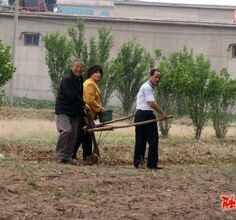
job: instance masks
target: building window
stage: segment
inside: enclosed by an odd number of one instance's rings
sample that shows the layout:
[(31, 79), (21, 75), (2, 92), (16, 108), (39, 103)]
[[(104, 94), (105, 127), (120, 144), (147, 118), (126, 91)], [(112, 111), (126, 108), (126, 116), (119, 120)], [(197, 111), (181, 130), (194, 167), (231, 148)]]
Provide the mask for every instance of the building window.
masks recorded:
[(236, 46), (232, 46), (232, 58), (236, 58)]
[(28, 33), (24, 35), (24, 45), (28, 45), (39, 46), (39, 34), (37, 33), (34, 34), (33, 32), (33, 34), (29, 33)]

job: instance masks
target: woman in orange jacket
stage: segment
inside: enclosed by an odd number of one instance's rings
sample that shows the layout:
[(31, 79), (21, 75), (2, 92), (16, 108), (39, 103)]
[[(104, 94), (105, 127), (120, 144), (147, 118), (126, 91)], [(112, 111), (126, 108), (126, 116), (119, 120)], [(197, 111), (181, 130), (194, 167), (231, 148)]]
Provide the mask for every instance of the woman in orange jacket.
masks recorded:
[[(86, 104), (88, 104), (91, 109), (89, 113), (94, 120), (96, 119), (98, 113), (102, 113), (100, 114), (106, 113), (106, 109), (102, 106), (101, 101), (101, 94), (97, 84), (97, 82), (101, 80), (103, 73), (103, 69), (98, 65), (92, 65), (87, 71), (87, 80), (84, 82), (83, 87), (83, 98)], [(83, 160), (84, 160), (89, 164), (93, 164), (93, 161), (91, 160), (92, 150), (92, 140), (90, 135), (88, 132), (84, 132), (83, 128), (86, 124), (86, 122), (84, 118), (83, 117), (79, 123), (79, 130), (78, 137), (74, 150), (73, 159), (76, 159), (77, 152), (81, 143), (82, 143), (83, 151)]]
[(96, 115), (99, 113), (105, 113), (106, 111), (104, 107), (102, 107), (101, 102), (101, 94), (97, 84), (97, 82), (101, 80), (103, 73), (103, 72), (102, 68), (98, 65), (94, 65), (90, 67), (87, 72), (88, 79), (84, 82), (83, 87), (83, 98), (85, 102), (85, 103), (89, 105), (91, 109), (91, 111), (90, 113), (93, 119), (96, 119)]

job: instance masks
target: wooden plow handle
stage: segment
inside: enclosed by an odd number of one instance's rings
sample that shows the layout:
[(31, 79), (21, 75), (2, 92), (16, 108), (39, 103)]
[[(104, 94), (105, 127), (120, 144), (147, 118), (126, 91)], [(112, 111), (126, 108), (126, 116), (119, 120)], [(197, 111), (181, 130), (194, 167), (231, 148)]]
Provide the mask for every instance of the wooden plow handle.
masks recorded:
[[(100, 157), (100, 153), (97, 141), (95, 135), (93, 131), (89, 132), (91, 136), (94, 148), (93, 146), (93, 154), (95, 154), (99, 157)], [(88, 125), (87, 126), (88, 129), (92, 129), (95, 128), (95, 124), (93, 119), (89, 112), (87, 112)]]
[(109, 121), (105, 122), (95, 125), (95, 127), (101, 127), (108, 124), (114, 123), (120, 121), (129, 119), (133, 117), (133, 115), (128, 115), (130, 116), (127, 116), (119, 118)]
[[(134, 126), (137, 126), (149, 124), (154, 122), (161, 121), (161, 119), (151, 119), (153, 120), (149, 120), (141, 122), (134, 123), (126, 125), (109, 126), (101, 127), (90, 128), (86, 128), (84, 129), (88, 132), (94, 133), (92, 132), (105, 131), (113, 130), (115, 129), (126, 128)], [(169, 119), (173, 118), (173, 116), (171, 115), (166, 118)]]

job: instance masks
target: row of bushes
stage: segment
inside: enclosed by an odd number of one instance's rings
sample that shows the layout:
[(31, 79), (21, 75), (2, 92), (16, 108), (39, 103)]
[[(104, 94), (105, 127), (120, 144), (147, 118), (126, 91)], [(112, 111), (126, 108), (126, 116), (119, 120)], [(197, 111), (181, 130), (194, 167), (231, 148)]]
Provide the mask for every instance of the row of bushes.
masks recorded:
[[(31, 99), (24, 97), (14, 97), (13, 100), (13, 107), (31, 108), (40, 109), (54, 109), (55, 103), (55, 101), (45, 100)], [(9, 106), (9, 103), (6, 96), (4, 96), (2, 100), (3, 103), (1, 104), (4, 106)]]

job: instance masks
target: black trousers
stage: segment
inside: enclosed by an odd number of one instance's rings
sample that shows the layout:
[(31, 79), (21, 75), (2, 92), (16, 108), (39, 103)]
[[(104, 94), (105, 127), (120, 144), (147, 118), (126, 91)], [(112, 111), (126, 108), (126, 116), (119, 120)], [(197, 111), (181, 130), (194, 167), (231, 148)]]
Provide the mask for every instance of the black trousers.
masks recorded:
[[(159, 136), (158, 132), (157, 123), (155, 122), (150, 124), (138, 126), (135, 127), (135, 144), (134, 159), (133, 163), (135, 167), (138, 167), (141, 162), (144, 161), (146, 148), (146, 144), (148, 143), (149, 145), (147, 163), (147, 167), (150, 168), (155, 168), (157, 167), (158, 159), (158, 148)], [(153, 119), (157, 119), (156, 118), (152, 111), (146, 110), (137, 110), (135, 116), (135, 122), (140, 122)]]
[(91, 135), (87, 132), (84, 131), (83, 128), (86, 124), (85, 118), (84, 117), (80, 117), (79, 120), (79, 125), (77, 139), (74, 148), (74, 150), (72, 158), (75, 159), (76, 159), (77, 151), (78, 151), (81, 144), (82, 144), (83, 152), (83, 160), (85, 160), (87, 156), (91, 156), (92, 154), (92, 140)]

